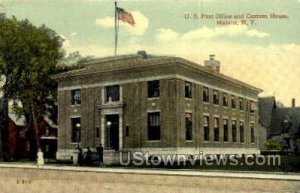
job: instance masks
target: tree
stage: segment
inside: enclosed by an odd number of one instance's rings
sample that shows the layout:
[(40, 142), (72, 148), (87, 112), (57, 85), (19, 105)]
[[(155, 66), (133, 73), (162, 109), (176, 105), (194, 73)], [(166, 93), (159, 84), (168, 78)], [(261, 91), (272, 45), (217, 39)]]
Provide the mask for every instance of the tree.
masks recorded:
[(3, 91), (3, 97), (7, 103), (8, 99), (20, 101), (23, 104), (21, 110), (25, 116), (28, 128), (33, 128), (35, 135), (34, 137), (36, 142), (37, 148), (40, 148), (39, 139), (38, 120), (45, 115), (48, 111), (50, 101), (55, 98), (57, 83), (50, 78), (50, 76), (62, 70), (61, 68), (57, 68), (58, 61), (64, 56), (61, 49), (63, 39), (52, 30), (48, 28), (44, 25), (37, 27), (32, 24), (27, 20), (18, 20), (14, 17), (9, 19), (5, 15), (1, 15), (0, 22), (1, 29), (0, 34), (0, 74), (5, 76)]

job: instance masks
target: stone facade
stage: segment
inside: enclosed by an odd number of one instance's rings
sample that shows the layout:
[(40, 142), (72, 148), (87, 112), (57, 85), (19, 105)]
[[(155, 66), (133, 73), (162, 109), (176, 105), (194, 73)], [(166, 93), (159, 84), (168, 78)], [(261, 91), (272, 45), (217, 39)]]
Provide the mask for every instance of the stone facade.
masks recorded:
[[(210, 69), (178, 57), (133, 55), (105, 58), (88, 62), (83, 69), (75, 70), (53, 76), (58, 82), (58, 123), (59, 127), (57, 159), (69, 159), (72, 153), (78, 146), (96, 148), (101, 142), (107, 148), (107, 139), (110, 115), (117, 115), (113, 120), (118, 126), (117, 137), (112, 136), (117, 143), (116, 151), (148, 151), (152, 154), (161, 153), (179, 153), (194, 154), (199, 152), (220, 154), (224, 153), (245, 154), (259, 153), (258, 142), (259, 136), (258, 127), (257, 96), (261, 90), (252, 86), (226, 76)], [(149, 140), (149, 113), (159, 112), (160, 135), (158, 140)], [(80, 142), (72, 140), (72, 118), (80, 117)], [(106, 99), (107, 86), (118, 85), (119, 100), (112, 101)], [(148, 97), (149, 81), (159, 80), (159, 97)], [(203, 116), (210, 116), (207, 124), (209, 128), (209, 140), (204, 140), (204, 126)], [(80, 90), (80, 104), (72, 104), (72, 94), (74, 90)], [(224, 131), (223, 127), (224, 119), (228, 120), (228, 141), (224, 141)], [(203, 91), (207, 87), (209, 92), (209, 102), (203, 102)], [(232, 124), (235, 120), (236, 124), (236, 143), (232, 138)], [(223, 105), (223, 93), (227, 94), (228, 106)], [(240, 139), (240, 125), (243, 125), (243, 140)], [(235, 99), (236, 107), (232, 109), (231, 98)], [(190, 126), (186, 122), (186, 115), (190, 116)], [(216, 126), (215, 118), (218, 118), (218, 131), (214, 130)], [(215, 95), (217, 95), (218, 101), (214, 103)], [(253, 128), (251, 137), (250, 124)], [(192, 87), (187, 90), (187, 84)], [(187, 134), (187, 127), (191, 128)], [(185, 96), (188, 91), (189, 97)], [(218, 133), (217, 138), (214, 132)]]

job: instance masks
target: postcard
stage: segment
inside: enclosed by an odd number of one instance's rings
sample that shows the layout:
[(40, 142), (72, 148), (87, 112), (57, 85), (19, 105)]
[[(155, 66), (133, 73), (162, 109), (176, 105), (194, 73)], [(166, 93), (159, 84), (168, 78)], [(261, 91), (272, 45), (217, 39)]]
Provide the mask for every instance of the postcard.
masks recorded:
[(300, 0), (159, 0), (0, 0), (0, 85), (1, 89), (0, 110), (0, 193), (17, 192), (222, 192), (300, 192), (300, 88), (297, 83), (300, 79), (300, 71), (298, 67), (300, 60)]

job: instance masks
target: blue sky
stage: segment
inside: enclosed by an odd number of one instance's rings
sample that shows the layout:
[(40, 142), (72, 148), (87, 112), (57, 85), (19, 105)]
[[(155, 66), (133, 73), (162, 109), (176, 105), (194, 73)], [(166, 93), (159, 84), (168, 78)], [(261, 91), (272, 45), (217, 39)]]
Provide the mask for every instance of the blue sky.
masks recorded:
[[(215, 54), (221, 62), (221, 72), (228, 75), (263, 89), (261, 96), (274, 95), (289, 107), (291, 98), (296, 98), (300, 105), (300, 86), (294, 86), (300, 79), (300, 71), (298, 67), (300, 59), (300, 0), (294, 0), (159, 0), (126, 0), (118, 2), (119, 6), (132, 13), (136, 23), (135, 28), (125, 23), (120, 23), (118, 54), (134, 53), (138, 50), (145, 50), (150, 53), (160, 55), (173, 55), (185, 58), (201, 64), (207, 59), (209, 54)], [(67, 52), (79, 51), (83, 55), (94, 55), (99, 57), (113, 55), (114, 37), (113, 19), (114, 15), (114, 1), (110, 0), (0, 0), (4, 6), (3, 10), (9, 15), (14, 15), (19, 19), (27, 18), (36, 25), (44, 24), (53, 29), (65, 39), (64, 46)], [(232, 15), (241, 14), (263, 14), (268, 15), (271, 13), (288, 15), (288, 19), (255, 19), (255, 25), (233, 25), (225, 26), (217, 25), (215, 19), (185, 19), (185, 14), (214, 14), (228, 14)]]

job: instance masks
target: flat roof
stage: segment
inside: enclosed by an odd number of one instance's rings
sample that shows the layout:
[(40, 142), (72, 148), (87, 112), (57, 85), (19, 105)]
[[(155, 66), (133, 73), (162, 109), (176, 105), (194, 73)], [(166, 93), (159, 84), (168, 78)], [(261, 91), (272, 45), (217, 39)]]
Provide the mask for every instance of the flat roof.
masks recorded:
[(148, 55), (145, 57), (140, 54), (132, 54), (128, 55), (113, 56), (107, 57), (94, 59), (87, 61), (83, 64), (83, 68), (73, 70), (57, 74), (52, 76), (52, 78), (58, 80), (70, 77), (80, 76), (87, 75), (115, 70), (121, 70), (133, 68), (140, 68), (149, 66), (153, 66), (168, 63), (178, 63), (200, 71), (223, 80), (225, 80), (238, 85), (246, 87), (259, 93), (263, 91), (262, 89), (256, 87), (233, 78), (228, 76), (221, 73), (217, 73), (201, 65), (185, 59), (179, 57), (171, 56), (164, 56)]

